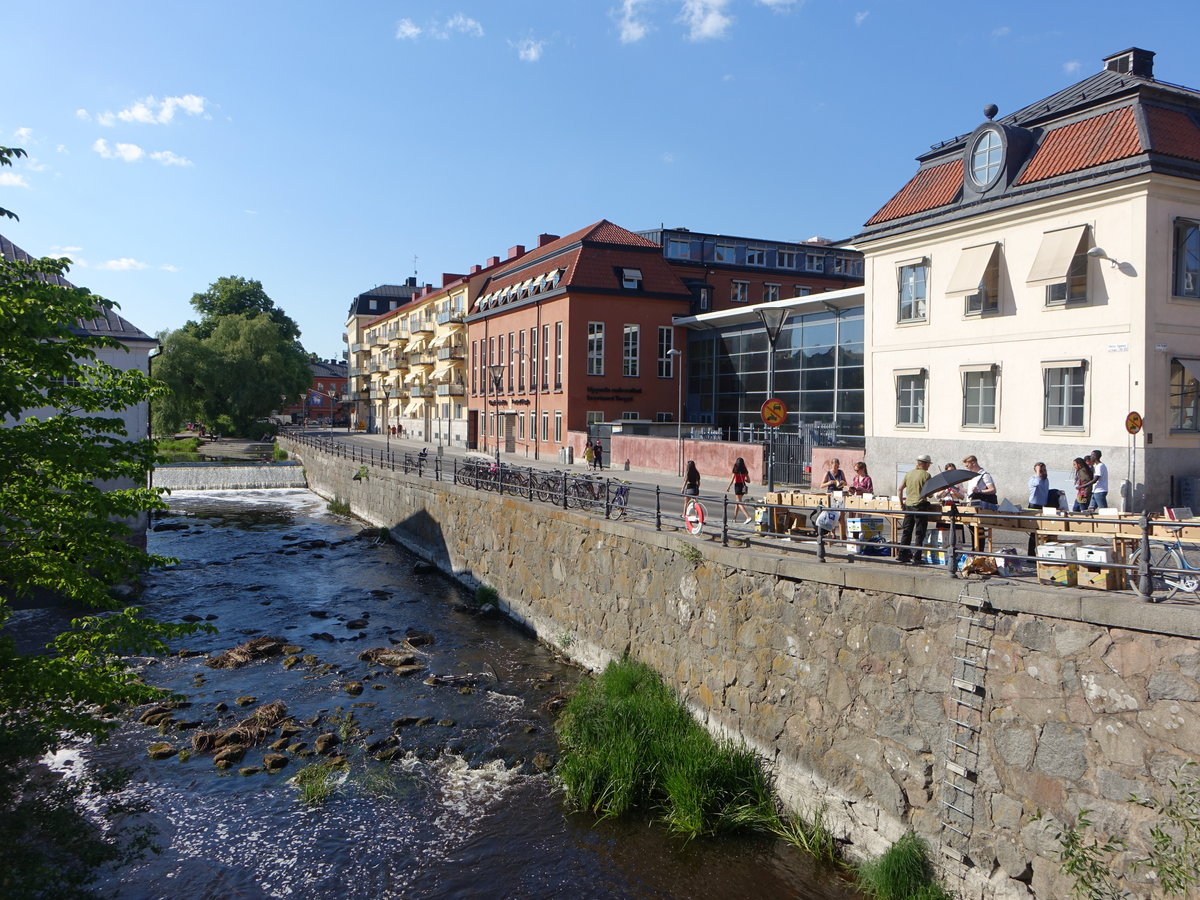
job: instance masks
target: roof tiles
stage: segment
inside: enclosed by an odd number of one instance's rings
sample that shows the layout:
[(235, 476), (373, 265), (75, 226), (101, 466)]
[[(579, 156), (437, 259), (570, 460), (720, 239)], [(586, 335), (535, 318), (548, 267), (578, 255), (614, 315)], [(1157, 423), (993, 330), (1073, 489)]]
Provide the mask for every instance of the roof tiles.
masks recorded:
[(1151, 150), (1166, 155), (1200, 162), (1200, 131), (1192, 117), (1181, 111), (1151, 106), (1147, 106), (1145, 110), (1148, 130), (1150, 136)]
[(1143, 152), (1132, 107), (1127, 106), (1055, 129), (1047, 133), (1036, 153), (1015, 184), (1022, 185), (1134, 156)]
[(958, 194), (962, 184), (962, 161), (957, 159), (951, 162), (921, 170), (881, 209), (865, 224), (870, 225), (925, 211), (952, 202)]

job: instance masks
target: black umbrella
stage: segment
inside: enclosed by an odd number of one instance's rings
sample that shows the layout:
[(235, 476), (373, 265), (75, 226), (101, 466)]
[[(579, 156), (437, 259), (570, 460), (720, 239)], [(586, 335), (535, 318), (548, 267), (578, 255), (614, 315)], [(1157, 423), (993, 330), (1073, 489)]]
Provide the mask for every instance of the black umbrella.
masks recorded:
[(968, 469), (952, 469), (940, 472), (932, 476), (923, 487), (920, 496), (922, 500), (934, 494), (976, 477), (976, 473)]

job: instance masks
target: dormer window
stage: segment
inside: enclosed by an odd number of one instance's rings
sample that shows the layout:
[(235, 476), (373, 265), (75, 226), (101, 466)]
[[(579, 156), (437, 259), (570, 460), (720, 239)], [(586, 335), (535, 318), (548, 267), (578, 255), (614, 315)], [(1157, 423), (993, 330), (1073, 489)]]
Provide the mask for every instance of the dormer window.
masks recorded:
[(980, 133), (972, 146), (969, 164), (969, 172), (975, 187), (980, 190), (985, 190), (995, 182), (1001, 172), (1004, 155), (1003, 143), (999, 134), (994, 130), (989, 128)]
[(642, 286), (642, 273), (640, 269), (632, 268), (624, 268), (621, 270), (622, 280), (622, 288), (628, 290), (640, 290)]

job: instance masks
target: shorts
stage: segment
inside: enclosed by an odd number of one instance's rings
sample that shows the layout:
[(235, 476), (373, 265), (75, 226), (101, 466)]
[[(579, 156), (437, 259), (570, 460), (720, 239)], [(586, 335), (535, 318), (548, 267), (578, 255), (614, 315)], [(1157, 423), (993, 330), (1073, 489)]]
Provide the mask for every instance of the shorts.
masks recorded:
[(690, 496), (698, 496), (698, 488), (694, 487), (685, 487), (683, 494)]
[(746, 484), (742, 483), (738, 483), (734, 485), (735, 496), (740, 497), (744, 496), (747, 492), (747, 488)]

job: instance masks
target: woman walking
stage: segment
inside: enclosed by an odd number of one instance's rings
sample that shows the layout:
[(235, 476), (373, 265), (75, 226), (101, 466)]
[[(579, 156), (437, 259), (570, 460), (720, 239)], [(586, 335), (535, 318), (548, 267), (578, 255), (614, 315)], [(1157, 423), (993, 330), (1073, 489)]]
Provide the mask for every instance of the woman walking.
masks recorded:
[(1074, 484), (1076, 491), (1076, 498), (1072, 508), (1073, 513), (1088, 509), (1092, 495), (1094, 474), (1083, 458), (1078, 457), (1073, 460), (1074, 471)]
[(734, 513), (735, 518), (739, 515), (744, 516), (743, 524), (748, 524), (753, 520), (744, 506), (743, 501), (748, 489), (749, 472), (743, 458), (738, 456), (732, 468), (732, 477), (729, 485), (726, 489), (726, 493), (733, 487), (736, 499)]
[(687, 464), (683, 486), (681, 493), (685, 496), (683, 511), (684, 518), (686, 518), (688, 501), (688, 497), (697, 497), (699, 493), (700, 479), (700, 474), (694, 462), (690, 459)]

